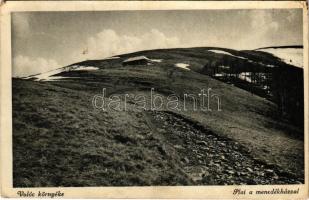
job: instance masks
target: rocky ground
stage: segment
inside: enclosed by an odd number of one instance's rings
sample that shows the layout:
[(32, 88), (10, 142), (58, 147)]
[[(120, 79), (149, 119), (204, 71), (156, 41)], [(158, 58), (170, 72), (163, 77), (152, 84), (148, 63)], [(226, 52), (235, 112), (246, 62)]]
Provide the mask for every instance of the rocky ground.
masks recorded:
[(149, 116), (153, 119), (150, 123), (154, 123), (153, 127), (161, 127), (154, 130), (164, 135), (171, 145), (176, 149), (178, 154), (182, 157), (181, 160), (185, 171), (192, 179), (197, 184), (217, 185), (248, 184), (296, 184), (300, 184), (305, 180), (296, 177), (275, 166), (267, 165), (267, 164), (253, 158), (248, 150), (237, 142), (218, 136), (196, 123), (179, 115), (170, 112), (154, 111), (147, 114)]

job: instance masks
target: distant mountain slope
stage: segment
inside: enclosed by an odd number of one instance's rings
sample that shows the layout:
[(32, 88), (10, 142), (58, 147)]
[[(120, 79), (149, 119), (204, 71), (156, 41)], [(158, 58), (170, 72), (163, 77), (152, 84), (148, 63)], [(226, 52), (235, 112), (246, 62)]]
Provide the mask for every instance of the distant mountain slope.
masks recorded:
[[(60, 186), (149, 185), (211, 185), (234, 184), (278, 184), (303, 182), (304, 160), (303, 127), (291, 123), (288, 111), (284, 106), (288, 103), (297, 105), (296, 100), (301, 99), (301, 79), (294, 83), (297, 87), (280, 89), (287, 75), (279, 76), (278, 71), (288, 73), (290, 78), (297, 79), (303, 74), (301, 69), (287, 64), (269, 53), (258, 51), (239, 51), (228, 49), (210, 47), (206, 48), (172, 49), (152, 50), (120, 55), (114, 59), (92, 60), (76, 63), (51, 73), (32, 76), (28, 79), (13, 79), (13, 110), (14, 186)], [(219, 96), (221, 101), (221, 110), (217, 111), (217, 98), (210, 98), (211, 111), (194, 110), (194, 101), (188, 101), (186, 110), (170, 110), (164, 107), (156, 111), (151, 110), (148, 105), (146, 110), (137, 109), (133, 96), (143, 95), (148, 103), (151, 99), (151, 88), (165, 99), (172, 94), (182, 97), (186, 94), (199, 94), (202, 90), (211, 88), (212, 94)], [(132, 95), (128, 99), (120, 98), (121, 105), (128, 101), (127, 110), (121, 111), (95, 109), (92, 103), (95, 95), (102, 95), (103, 88), (107, 89), (104, 100), (110, 95)], [(123, 65), (122, 61), (143, 55), (147, 63)], [(281, 94), (288, 91), (300, 92), (290, 100)], [(24, 161), (25, 157), (40, 158), (32, 162)], [(284, 97), (284, 102), (277, 101), (276, 97)], [(269, 82), (275, 78), (276, 87)], [(180, 99), (180, 105), (184, 105), (184, 100)], [(267, 91), (272, 94), (262, 93), (258, 91)], [(197, 104), (201, 103), (202, 99), (197, 99)]]
[(301, 46), (282, 46), (280, 47), (269, 47), (257, 49), (259, 51), (267, 52), (270, 53), (279, 58), (287, 64), (303, 68), (303, 47)]

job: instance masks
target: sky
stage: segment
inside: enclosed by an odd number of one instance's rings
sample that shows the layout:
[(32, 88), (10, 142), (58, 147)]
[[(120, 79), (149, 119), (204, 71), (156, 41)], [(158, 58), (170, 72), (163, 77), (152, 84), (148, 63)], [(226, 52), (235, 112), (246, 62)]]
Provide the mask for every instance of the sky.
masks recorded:
[(25, 76), (47, 71), (88, 59), (101, 59), (115, 55), (149, 49), (184, 47), (191, 47), (208, 46), (238, 49), (254, 49), (267, 46), (298, 45), (303, 45), (302, 14), (302, 9), (276, 9), (250, 10), (197, 10), (133, 11), (102, 11), (90, 12), (86, 11), (72, 12), (20, 12), (12, 14), (12, 45), (13, 67), (13, 76)]

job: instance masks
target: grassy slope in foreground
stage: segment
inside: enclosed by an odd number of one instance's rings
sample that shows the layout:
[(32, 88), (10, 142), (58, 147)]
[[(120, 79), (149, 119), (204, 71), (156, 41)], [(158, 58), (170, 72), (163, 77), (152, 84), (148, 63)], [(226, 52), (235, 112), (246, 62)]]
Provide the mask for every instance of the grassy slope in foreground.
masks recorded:
[[(14, 164), (14, 186), (87, 186), (110, 185), (175, 185), (198, 184), (183, 168), (188, 165), (187, 159), (183, 160), (186, 154), (179, 151), (179, 146), (184, 146), (183, 141), (179, 141), (179, 145), (173, 139), (166, 136), (168, 128), (159, 123), (152, 123), (156, 115), (141, 112), (130, 104), (127, 112), (108, 111), (104, 112), (93, 109), (91, 102), (93, 95), (102, 93), (102, 87), (107, 88), (108, 93), (125, 93), (149, 95), (149, 88), (153, 87), (162, 95), (173, 93), (180, 95), (186, 92), (197, 93), (203, 88), (212, 88), (215, 93), (220, 95), (222, 103), (222, 112), (215, 112), (184, 112), (180, 113), (184, 118), (203, 127), (200, 132), (204, 134), (208, 132), (221, 137), (231, 139), (242, 146), (242, 153), (260, 161), (266, 165), (273, 165), (294, 177), (303, 178), (303, 141), (292, 136), (298, 129), (279, 119), (275, 116), (276, 106), (271, 102), (230, 85), (214, 80), (207, 76), (191, 71), (175, 68), (172, 64), (185, 62), (193, 56), (175, 52), (173, 58), (167, 59), (166, 54), (159, 51), (148, 52), (147, 56), (153, 59), (166, 59), (165, 62), (155, 64), (151, 66), (135, 66), (121, 67), (120, 61), (114, 61), (113, 68), (108, 68), (109, 63), (102, 63), (100, 70), (89, 72), (77, 72), (81, 79), (62, 80), (51, 82), (35, 82), (27, 80), (13, 80), (13, 118), (14, 128), (13, 132)], [(223, 184), (215, 181), (210, 182), (205, 181), (199, 184)], [(250, 184), (245, 178), (235, 183)], [(204, 165), (208, 165), (209, 158), (203, 157)], [(187, 140), (197, 140), (190, 133)], [(192, 146), (191, 150), (198, 149), (197, 145)], [(73, 72), (66, 76), (77, 76)], [(228, 179), (222, 176), (217, 180)], [(210, 174), (209, 179), (215, 179)], [(206, 149), (202, 154), (207, 154)], [(236, 163), (228, 163), (232, 166)]]

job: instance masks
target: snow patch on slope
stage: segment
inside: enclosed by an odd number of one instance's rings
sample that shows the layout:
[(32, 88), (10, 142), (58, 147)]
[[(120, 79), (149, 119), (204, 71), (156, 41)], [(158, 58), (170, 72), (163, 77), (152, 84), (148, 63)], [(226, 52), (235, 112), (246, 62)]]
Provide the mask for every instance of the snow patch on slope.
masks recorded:
[(36, 81), (44, 80), (53, 79), (52, 76), (60, 73), (64, 71), (64, 68), (59, 68), (61, 69), (52, 70), (47, 72), (32, 76), (26, 77), (26, 79), (31, 78), (35, 78)]
[(251, 74), (251, 72), (243, 72), (241, 73), (240, 73), (238, 77), (242, 80), (252, 83)]
[(74, 66), (74, 68), (68, 71), (92, 71), (100, 69), (98, 67), (88, 66)]
[(270, 53), (279, 58), (284, 62), (288, 64), (303, 68), (303, 49), (301, 48), (268, 48), (266, 49), (261, 49), (257, 50), (260, 51)]
[(150, 61), (154, 62), (158, 62), (158, 63), (162, 62), (163, 59), (150, 59)]
[(207, 50), (214, 53), (223, 54), (238, 58), (243, 59), (249, 60), (247, 58), (239, 56), (234, 55), (228, 52), (220, 50)]
[(182, 63), (179, 63), (175, 64), (175, 66), (183, 69), (189, 70), (191, 70), (187, 67), (191, 65), (183, 63)]
[(55, 75), (63, 72), (76, 71), (92, 71), (100, 69), (98, 67), (88, 66), (73, 65), (73, 66), (66, 67), (57, 69), (56, 70), (52, 70), (47, 72), (32, 76), (25, 77), (24, 79), (29, 79), (34, 78), (36, 82), (37, 81), (52, 81), (67, 78), (74, 78), (72, 77), (54, 76)]
[(159, 63), (162, 62), (163, 59), (151, 59), (145, 56), (135, 56), (137, 57), (132, 57), (125, 60), (122, 62), (128, 62), (140, 60), (145, 60), (151, 62), (155, 62)]

